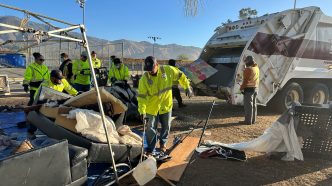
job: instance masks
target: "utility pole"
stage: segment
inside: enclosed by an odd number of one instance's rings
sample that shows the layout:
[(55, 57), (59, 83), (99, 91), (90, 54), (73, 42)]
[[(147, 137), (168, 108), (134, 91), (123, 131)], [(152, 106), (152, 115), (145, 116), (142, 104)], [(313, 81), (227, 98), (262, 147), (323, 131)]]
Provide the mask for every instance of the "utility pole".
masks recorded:
[(85, 6), (86, 0), (77, 0), (77, 4), (78, 2), (80, 6), (81, 9), (82, 7), (82, 11), (83, 15), (82, 14), (83, 18), (83, 25), (85, 25)]
[(294, 11), (296, 8), (296, 0), (294, 0)]
[(153, 40), (154, 41), (153, 46), (153, 58), (154, 56), (154, 51), (156, 40), (161, 39), (160, 37), (156, 36), (149, 36), (148, 38)]

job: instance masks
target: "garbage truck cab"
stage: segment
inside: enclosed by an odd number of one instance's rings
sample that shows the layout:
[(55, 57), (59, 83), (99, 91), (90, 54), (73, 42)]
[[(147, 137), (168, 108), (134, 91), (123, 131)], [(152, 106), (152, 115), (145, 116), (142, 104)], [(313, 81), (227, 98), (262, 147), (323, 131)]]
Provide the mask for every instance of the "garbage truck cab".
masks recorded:
[(207, 96), (213, 96), (228, 100), (228, 102), (234, 105), (243, 105), (243, 96), (240, 91), (240, 86), (242, 82), (242, 74), (244, 67), (244, 57), (248, 55), (253, 56), (260, 69), (260, 84), (257, 98), (258, 104), (265, 105), (272, 101), (276, 103), (275, 106), (280, 110), (284, 110), (288, 108), (293, 101), (304, 102), (312, 104), (320, 104), (328, 102), (332, 83), (331, 79), (332, 75), (332, 17), (325, 16), (319, 7), (309, 7), (305, 8), (288, 10), (255, 18), (250, 18), (229, 23), (225, 25), (217, 27), (214, 34), (208, 41), (200, 54), (199, 59), (204, 61), (219, 71), (201, 83), (193, 85), (196, 95)]

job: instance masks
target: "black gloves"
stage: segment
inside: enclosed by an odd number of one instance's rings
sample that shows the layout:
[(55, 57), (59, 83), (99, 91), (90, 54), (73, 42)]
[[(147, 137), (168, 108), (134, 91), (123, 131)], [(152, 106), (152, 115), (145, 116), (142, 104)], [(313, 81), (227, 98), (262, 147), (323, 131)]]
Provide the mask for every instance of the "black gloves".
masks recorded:
[(115, 77), (113, 77), (110, 79), (113, 84), (116, 80), (117, 81)]
[(29, 85), (23, 84), (24, 90), (26, 92), (30, 91), (29, 90)]

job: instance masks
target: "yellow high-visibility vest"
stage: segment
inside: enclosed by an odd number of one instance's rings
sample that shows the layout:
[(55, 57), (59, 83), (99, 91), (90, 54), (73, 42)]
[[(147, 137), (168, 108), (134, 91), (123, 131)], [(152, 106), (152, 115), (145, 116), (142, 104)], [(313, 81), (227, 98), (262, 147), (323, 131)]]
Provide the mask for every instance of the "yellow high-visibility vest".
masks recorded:
[(121, 65), (120, 69), (116, 68), (116, 67), (113, 62), (113, 65), (112, 63), (111, 67), (109, 71), (108, 78), (111, 79), (113, 77), (117, 79), (118, 80), (129, 80), (130, 76), (128, 67), (126, 65), (122, 64)]
[(30, 86), (30, 90), (37, 90), (40, 85), (45, 79), (48, 80), (50, 75), (47, 65), (46, 67), (44, 64), (40, 65), (38, 63), (34, 62), (27, 67), (25, 72), (24, 75), (23, 85), (28, 85)]
[(140, 114), (148, 114), (156, 116), (158, 114), (164, 114), (170, 112), (172, 109), (173, 104), (172, 93), (172, 89), (173, 81), (178, 81), (181, 86), (185, 89), (187, 89), (190, 87), (190, 83), (184, 73), (183, 73), (178, 69), (171, 66), (166, 65), (158, 66), (158, 71), (156, 76), (152, 76), (147, 72), (144, 73), (139, 82), (138, 93), (138, 110)]
[(74, 81), (73, 80), (74, 84), (89, 85), (91, 81), (90, 80), (91, 72), (89, 62), (87, 61), (76, 60), (75, 62), (74, 60), (73, 67)]
[(53, 84), (51, 80), (46, 80), (42, 83), (38, 89), (38, 91), (36, 91), (35, 96), (38, 94), (39, 90), (42, 86), (47, 87), (60, 92), (64, 92), (62, 91), (64, 90), (69, 94), (73, 96), (76, 96), (78, 94), (77, 90), (72, 87), (68, 82), (66, 79), (62, 79), (61, 82), (61, 84)]
[(92, 59), (93, 67), (96, 68), (100, 68), (101, 66), (101, 60), (97, 58), (93, 58), (95, 59)]

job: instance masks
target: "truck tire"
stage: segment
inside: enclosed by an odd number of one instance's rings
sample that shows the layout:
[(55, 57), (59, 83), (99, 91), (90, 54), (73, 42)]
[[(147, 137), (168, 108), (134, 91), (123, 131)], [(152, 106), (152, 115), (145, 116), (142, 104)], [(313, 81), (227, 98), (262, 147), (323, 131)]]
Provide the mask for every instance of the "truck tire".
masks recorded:
[(319, 83), (317, 84), (316, 84), (308, 90), (307, 89), (306, 94), (305, 103), (312, 104), (324, 104), (328, 102), (329, 100), (329, 89), (325, 84)]
[(303, 90), (300, 84), (296, 83), (297, 82), (293, 82), (285, 86), (277, 96), (276, 103), (275, 107), (276, 106), (278, 111), (282, 112), (286, 111), (290, 107), (293, 102), (298, 102), (302, 103), (303, 101), (304, 95)]

